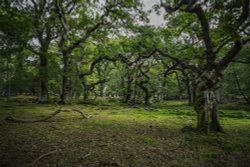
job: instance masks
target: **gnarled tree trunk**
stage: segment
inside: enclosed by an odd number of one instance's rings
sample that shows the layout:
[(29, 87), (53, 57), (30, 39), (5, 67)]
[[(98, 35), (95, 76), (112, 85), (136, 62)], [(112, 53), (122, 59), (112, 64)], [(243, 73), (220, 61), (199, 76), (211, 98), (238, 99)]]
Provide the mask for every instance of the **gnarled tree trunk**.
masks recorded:
[(206, 88), (204, 89), (198, 89), (196, 92), (195, 103), (194, 107), (196, 112), (197, 112), (198, 121), (197, 124), (197, 129), (198, 131), (202, 131), (206, 133), (209, 133), (210, 131), (219, 132), (223, 132), (223, 130), (220, 124), (218, 117), (218, 113), (217, 102), (215, 93), (215, 89), (211, 88)]

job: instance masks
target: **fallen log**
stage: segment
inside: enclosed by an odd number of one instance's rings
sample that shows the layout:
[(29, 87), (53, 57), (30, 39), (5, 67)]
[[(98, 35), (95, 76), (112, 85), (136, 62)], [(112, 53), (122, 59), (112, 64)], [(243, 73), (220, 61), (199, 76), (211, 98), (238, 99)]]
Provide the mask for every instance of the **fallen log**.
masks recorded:
[(81, 111), (77, 109), (59, 109), (57, 110), (50, 115), (43, 118), (31, 120), (25, 119), (18, 119), (14, 117), (10, 116), (6, 117), (5, 120), (6, 122), (15, 123), (28, 123), (41, 122), (45, 122), (59, 114), (59, 113), (64, 112), (76, 112), (80, 114), (84, 119), (87, 119), (91, 117), (87, 115)]

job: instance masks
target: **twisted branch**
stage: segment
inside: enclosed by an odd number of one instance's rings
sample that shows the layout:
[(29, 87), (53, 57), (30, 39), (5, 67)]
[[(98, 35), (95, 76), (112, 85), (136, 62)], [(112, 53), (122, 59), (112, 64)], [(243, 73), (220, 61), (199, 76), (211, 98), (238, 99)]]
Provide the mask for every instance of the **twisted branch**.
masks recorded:
[(76, 112), (80, 114), (84, 119), (87, 119), (91, 117), (87, 115), (81, 111), (77, 109), (61, 109), (61, 108), (57, 110), (48, 116), (43, 118), (30, 120), (26, 119), (20, 119), (10, 116), (6, 117), (5, 120), (6, 122), (13, 123), (30, 123), (41, 122), (45, 122), (59, 114), (59, 113), (64, 112)]

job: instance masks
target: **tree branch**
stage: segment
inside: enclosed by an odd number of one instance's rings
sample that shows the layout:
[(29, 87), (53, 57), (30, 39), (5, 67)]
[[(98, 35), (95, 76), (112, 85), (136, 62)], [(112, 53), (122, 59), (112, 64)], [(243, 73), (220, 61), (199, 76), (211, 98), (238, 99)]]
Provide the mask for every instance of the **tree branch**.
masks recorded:
[(91, 63), (90, 68), (89, 70), (85, 72), (81, 72), (78, 70), (79, 75), (78, 73), (79, 78), (83, 78), (84, 76), (91, 75), (93, 73), (95, 66), (99, 63), (104, 60), (112, 61), (113, 62), (117, 60), (115, 59), (113, 59), (106, 56), (101, 56), (95, 60)]
[(56, 149), (52, 151), (51, 151), (40, 156), (33, 161), (33, 162), (29, 165), (34, 166), (36, 162), (47, 156), (48, 156), (57, 152), (57, 149)]
[(182, 66), (182, 67), (193, 70), (194, 71), (199, 72), (199, 68), (193, 65), (189, 65), (185, 63), (181, 60), (175, 57), (171, 56), (170, 55), (165, 53), (159, 49), (157, 49), (157, 52), (161, 54), (162, 56), (167, 57), (173, 60)]
[(210, 29), (208, 21), (202, 8), (201, 5), (197, 5), (197, 6), (191, 9), (187, 8), (189, 9), (185, 10), (186, 11), (191, 13), (195, 13), (197, 16), (200, 22), (202, 29), (203, 36), (203, 40), (205, 44), (206, 50), (207, 61), (212, 63), (215, 59), (215, 57), (213, 53), (213, 45), (212, 40), (210, 34)]
[(219, 71), (223, 71), (233, 59), (239, 52), (242, 49), (243, 45), (241, 41), (236, 41), (229, 51), (226, 54), (220, 61), (221, 62), (217, 63), (216, 71), (221, 72)]
[(220, 44), (222, 45), (218, 46), (214, 52), (216, 54), (227, 44), (233, 39), (231, 38), (227, 38)]
[(238, 60), (233, 60), (231, 61), (235, 63), (246, 64), (250, 64), (250, 61), (246, 61)]
[(172, 12), (176, 11), (184, 4), (184, 0), (183, 0), (178, 4), (173, 7), (172, 8), (169, 4), (168, 6), (167, 4), (162, 2), (162, 0), (160, 2), (160, 6), (164, 8), (166, 12)]
[(173, 63), (174, 64), (170, 67), (168, 67), (164, 73), (164, 77), (166, 77), (169, 73), (171, 71), (176, 69), (176, 68), (179, 64), (180, 63), (177, 62)]
[(247, 19), (248, 17), (249, 19), (249, 0), (244, 0), (242, 10), (242, 12), (240, 16), (237, 21), (239, 26), (241, 26)]
[(45, 122), (59, 114), (59, 113), (64, 112), (75, 112), (79, 113), (82, 117), (86, 119), (90, 118), (91, 117), (87, 115), (81, 111), (77, 109), (61, 109), (61, 108), (57, 110), (50, 115), (45, 117), (46, 118), (35, 119), (35, 120), (19, 119), (15, 118), (11, 116), (6, 117), (5, 120), (5, 121), (13, 123), (28, 123), (41, 122)]
[(247, 96), (246, 96), (241, 87), (237, 74), (234, 67), (233, 68), (233, 72), (235, 79), (236, 83), (241, 94), (247, 103), (250, 104), (250, 98)]
[(40, 52), (35, 50), (31, 45), (27, 44), (26, 46), (26, 50), (27, 49), (33, 53), (37, 55), (38, 55), (42, 54)]
[(100, 84), (106, 83), (108, 80), (107, 79), (104, 79), (100, 80), (96, 82), (88, 84), (90, 92), (91, 91), (92, 91), (96, 88), (94, 87)]
[(119, 4), (117, 3), (115, 4), (113, 4), (109, 6), (105, 7), (106, 11), (104, 13), (101, 17), (98, 23), (96, 23), (93, 27), (88, 29), (83, 37), (74, 42), (73, 44), (68, 47), (68, 52), (71, 53), (74, 49), (78, 47), (86, 41), (92, 34), (93, 33), (102, 25), (104, 24), (104, 21), (105, 17), (109, 16), (110, 13), (113, 8), (117, 5)]

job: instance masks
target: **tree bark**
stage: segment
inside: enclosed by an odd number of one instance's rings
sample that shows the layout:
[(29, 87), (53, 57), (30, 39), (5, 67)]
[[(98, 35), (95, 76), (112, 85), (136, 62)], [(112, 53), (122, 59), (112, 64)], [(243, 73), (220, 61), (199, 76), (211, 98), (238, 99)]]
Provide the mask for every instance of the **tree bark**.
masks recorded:
[(105, 89), (105, 83), (100, 83), (99, 91), (100, 93), (100, 97), (104, 97), (105, 95), (104, 91)]
[(40, 83), (39, 89), (39, 93), (38, 102), (41, 103), (47, 103), (49, 101), (48, 84), (48, 77), (47, 60), (47, 55), (44, 53), (39, 56), (40, 58), (39, 76), (39, 85)]
[(125, 102), (126, 95), (125, 84), (125, 78), (124, 80), (125, 76), (121, 76), (121, 84), (120, 82), (121, 86), (121, 90), (123, 91), (119, 91), (119, 96), (122, 97), (122, 101)]
[(223, 132), (223, 130), (220, 124), (218, 117), (218, 113), (217, 102), (214, 89), (206, 89), (204, 90), (197, 90), (196, 93), (195, 103), (194, 108), (197, 113), (197, 130), (200, 131), (207, 133), (211, 132), (209, 131), (218, 132)]
[(37, 53), (34, 48), (30, 50), (39, 56), (40, 61), (39, 68), (39, 84), (38, 103), (47, 103), (49, 102), (48, 83), (48, 71), (47, 67), (48, 63), (47, 56), (48, 58), (48, 52), (51, 41), (53, 37), (52, 28), (51, 24), (54, 24), (50, 21), (53, 16), (52, 15), (48, 17), (48, 18), (40, 14), (46, 12), (51, 12), (52, 8), (45, 8), (47, 2), (47, 5), (50, 5), (50, 2), (43, 1), (40, 3), (41, 2), (32, 1), (34, 8), (35, 15), (34, 26), (36, 30), (36, 36), (40, 44), (39, 50)]
[(175, 72), (177, 82), (178, 86), (178, 97), (180, 101), (182, 98), (182, 87), (180, 81), (179, 76), (177, 72)]
[(190, 81), (188, 77), (185, 81), (187, 90), (188, 102), (189, 105), (192, 105), (193, 103), (193, 98), (191, 89), (190, 85)]
[(191, 105), (192, 105), (194, 101), (193, 92), (191, 88), (191, 82), (190, 78), (186, 72), (185, 73), (185, 69), (183, 69), (181, 70), (184, 78), (184, 81), (186, 85), (188, 100), (188, 104)]
[(149, 82), (147, 81), (141, 81), (136, 83), (141, 89), (145, 94), (144, 99), (144, 103), (146, 106), (150, 106), (150, 99), (152, 95), (152, 94), (149, 90), (147, 86), (143, 85)]
[(23, 83), (24, 79), (24, 59), (25, 59), (23, 54), (23, 50), (22, 49), (18, 51), (20, 52), (16, 55), (16, 62), (17, 60), (16, 69), (16, 78), (19, 82), (17, 84), (17, 91), (21, 96), (24, 92), (24, 81)]
[(148, 90), (143, 92), (145, 92), (145, 104), (146, 106), (150, 106), (150, 100), (151, 96), (149, 91)]
[(132, 86), (133, 78), (130, 73), (128, 73), (127, 80), (127, 86), (125, 98), (124, 102), (127, 103), (131, 100), (132, 92)]
[(61, 95), (60, 104), (69, 104), (70, 92), (70, 76), (69, 78), (70, 72), (70, 64), (69, 55), (65, 53), (63, 53), (63, 73), (62, 86), (62, 90)]
[(89, 99), (89, 85), (85, 84), (84, 83), (83, 96), (83, 100), (86, 101)]

